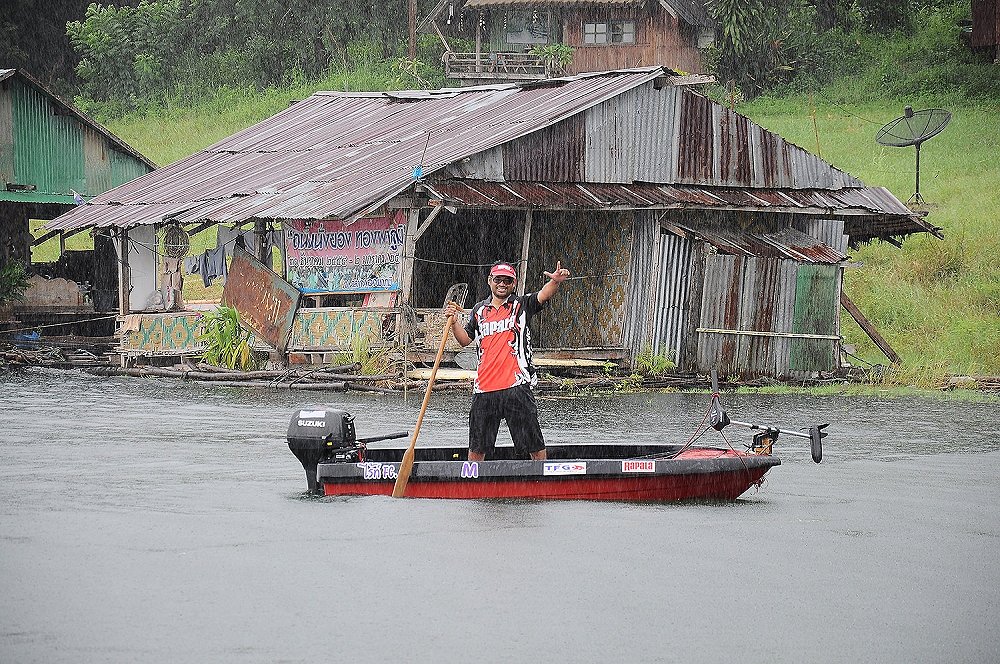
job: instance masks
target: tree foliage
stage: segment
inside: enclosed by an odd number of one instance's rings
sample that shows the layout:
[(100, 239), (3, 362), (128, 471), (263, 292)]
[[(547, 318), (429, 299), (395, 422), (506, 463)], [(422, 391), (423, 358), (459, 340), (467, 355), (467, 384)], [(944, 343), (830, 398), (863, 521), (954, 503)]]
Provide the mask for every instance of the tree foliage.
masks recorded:
[[(743, 98), (751, 98), (788, 87), (813, 88), (841, 75), (849, 75), (873, 68), (898, 51), (897, 45), (908, 41), (924, 45), (913, 55), (933, 71), (951, 67), (953, 78), (969, 79), (969, 94), (979, 97), (993, 78), (987, 69), (977, 67), (976, 58), (958, 38), (958, 20), (969, 15), (969, 4), (960, 0), (776, 0), (765, 4), (764, 0), (709, 0), (708, 8), (718, 25), (718, 39), (709, 52), (709, 66), (722, 83), (731, 82)], [(939, 77), (941, 86), (954, 88), (945, 77)], [(925, 91), (934, 84), (926, 80), (920, 87)]]
[(360, 50), (382, 60), (396, 53), (406, 34), (406, 0), (391, 0), (379, 3), (344, 0), (142, 0), (131, 5), (90, 4), (83, 19), (69, 23), (66, 30), (81, 59), (77, 69), (85, 97), (101, 102), (119, 102), (124, 110), (145, 103), (158, 104), (171, 95), (189, 97), (224, 86), (261, 88), (316, 77), (339, 64), (348, 65)]
[(70, 95), (75, 82), (74, 67), (78, 60), (66, 32), (66, 22), (83, 17), (90, 0), (2, 0), (0, 15), (0, 68), (21, 68), (55, 92)]

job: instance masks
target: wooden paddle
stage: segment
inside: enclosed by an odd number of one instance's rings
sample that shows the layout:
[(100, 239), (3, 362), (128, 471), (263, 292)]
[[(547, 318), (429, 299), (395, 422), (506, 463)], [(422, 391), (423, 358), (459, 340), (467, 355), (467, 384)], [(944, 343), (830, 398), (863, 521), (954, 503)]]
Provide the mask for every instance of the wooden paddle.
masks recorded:
[[(420, 430), (423, 418), (427, 409), (438, 369), (440, 365), (450, 329), (452, 325), (453, 316), (449, 315), (446, 320), (441, 339), (423, 401), (408, 448), (403, 456), (392, 493), (392, 497), (403, 497), (407, 485), (414, 461), (416, 443)], [(452, 286), (446, 294), (443, 307), (447, 307), (449, 302), (454, 301), (462, 308), (468, 293), (468, 284), (460, 283)]]

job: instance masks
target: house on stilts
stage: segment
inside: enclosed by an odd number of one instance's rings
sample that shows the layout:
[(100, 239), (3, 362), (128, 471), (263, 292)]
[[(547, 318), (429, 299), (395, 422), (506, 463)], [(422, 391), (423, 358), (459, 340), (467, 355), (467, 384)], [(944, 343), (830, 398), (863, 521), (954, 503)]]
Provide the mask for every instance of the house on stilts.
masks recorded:
[[(373, 346), (401, 346), (412, 355), (433, 354), (442, 322), (441, 296), (455, 282), (469, 282), (475, 296), (486, 296), (488, 266), (498, 259), (519, 265), (519, 292), (535, 289), (558, 259), (576, 275), (532, 324), (537, 357), (630, 361), (646, 349), (671, 356), (681, 370), (782, 377), (832, 371), (840, 367), (842, 274), (851, 247), (880, 238), (896, 242), (911, 234), (940, 232), (882, 187), (872, 187), (702, 95), (689, 78), (657, 66), (527, 82), (452, 89), (387, 92), (320, 92), (208, 148), (97, 197), (48, 224), (52, 230), (108, 229), (152, 253), (122, 266), (132, 274), (132, 297), (120, 309), (124, 358), (197, 353), (197, 312), (185, 310), (174, 297), (169, 311), (142, 308), (158, 282), (164, 235), (189, 236), (219, 227), (226, 239), (246, 231), (248, 254), (235, 253), (223, 296), (256, 324), (253, 329), (291, 362), (322, 362), (362, 337)], [(267, 243), (277, 238), (282, 251), (276, 272), (285, 294), (276, 296), (266, 268), (278, 255)], [(137, 269), (155, 277), (135, 279)]]
[[(100, 228), (91, 236), (82, 234), (93, 227), (83, 226), (67, 231), (40, 232), (41, 220), (52, 220), (97, 195), (156, 169), (151, 161), (23, 70), (0, 68), (0, 269), (14, 260), (24, 264), (30, 277), (26, 298), (6, 314), (0, 312), (0, 328), (19, 329), (42, 326), (54, 336), (73, 334), (111, 338), (115, 330), (113, 316), (118, 310), (119, 285), (114, 242), (109, 228)], [(44, 257), (32, 256), (53, 245)]]

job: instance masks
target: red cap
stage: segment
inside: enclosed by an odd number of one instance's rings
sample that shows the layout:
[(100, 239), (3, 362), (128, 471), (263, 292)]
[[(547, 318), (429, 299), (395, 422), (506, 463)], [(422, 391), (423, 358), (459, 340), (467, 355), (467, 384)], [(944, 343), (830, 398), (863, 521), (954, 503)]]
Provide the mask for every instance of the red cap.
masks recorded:
[(512, 265), (505, 263), (501, 263), (491, 267), (490, 276), (505, 276), (516, 280), (516, 271)]

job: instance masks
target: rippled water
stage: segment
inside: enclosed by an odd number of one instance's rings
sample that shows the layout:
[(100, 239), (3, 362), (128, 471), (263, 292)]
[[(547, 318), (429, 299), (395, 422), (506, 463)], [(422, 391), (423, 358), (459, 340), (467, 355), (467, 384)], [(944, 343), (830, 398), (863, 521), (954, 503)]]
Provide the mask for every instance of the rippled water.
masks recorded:
[[(831, 420), (823, 465), (810, 462), (807, 440), (781, 439), (777, 451), (783, 461), (760, 490), (733, 504), (639, 505), (588, 503), (394, 500), (382, 497), (323, 499), (305, 497), (303, 472), (282, 439), (292, 410), (307, 404), (334, 403), (356, 414), (360, 436), (412, 428), (421, 398), (208, 388), (171, 381), (95, 378), (70, 372), (37, 370), (0, 377), (0, 662), (378, 662), (382, 661), (987, 662), (1000, 661), (1000, 444), (996, 429), (997, 404), (926, 398), (899, 399), (734, 395), (725, 399), (734, 418), (793, 427)], [(547, 441), (685, 439), (708, 407), (705, 395), (643, 394), (589, 399), (546, 399), (541, 406)], [(464, 442), (468, 396), (444, 392), (434, 397), (420, 437), (423, 443)], [(728, 428), (735, 445), (749, 442), (749, 433)]]

